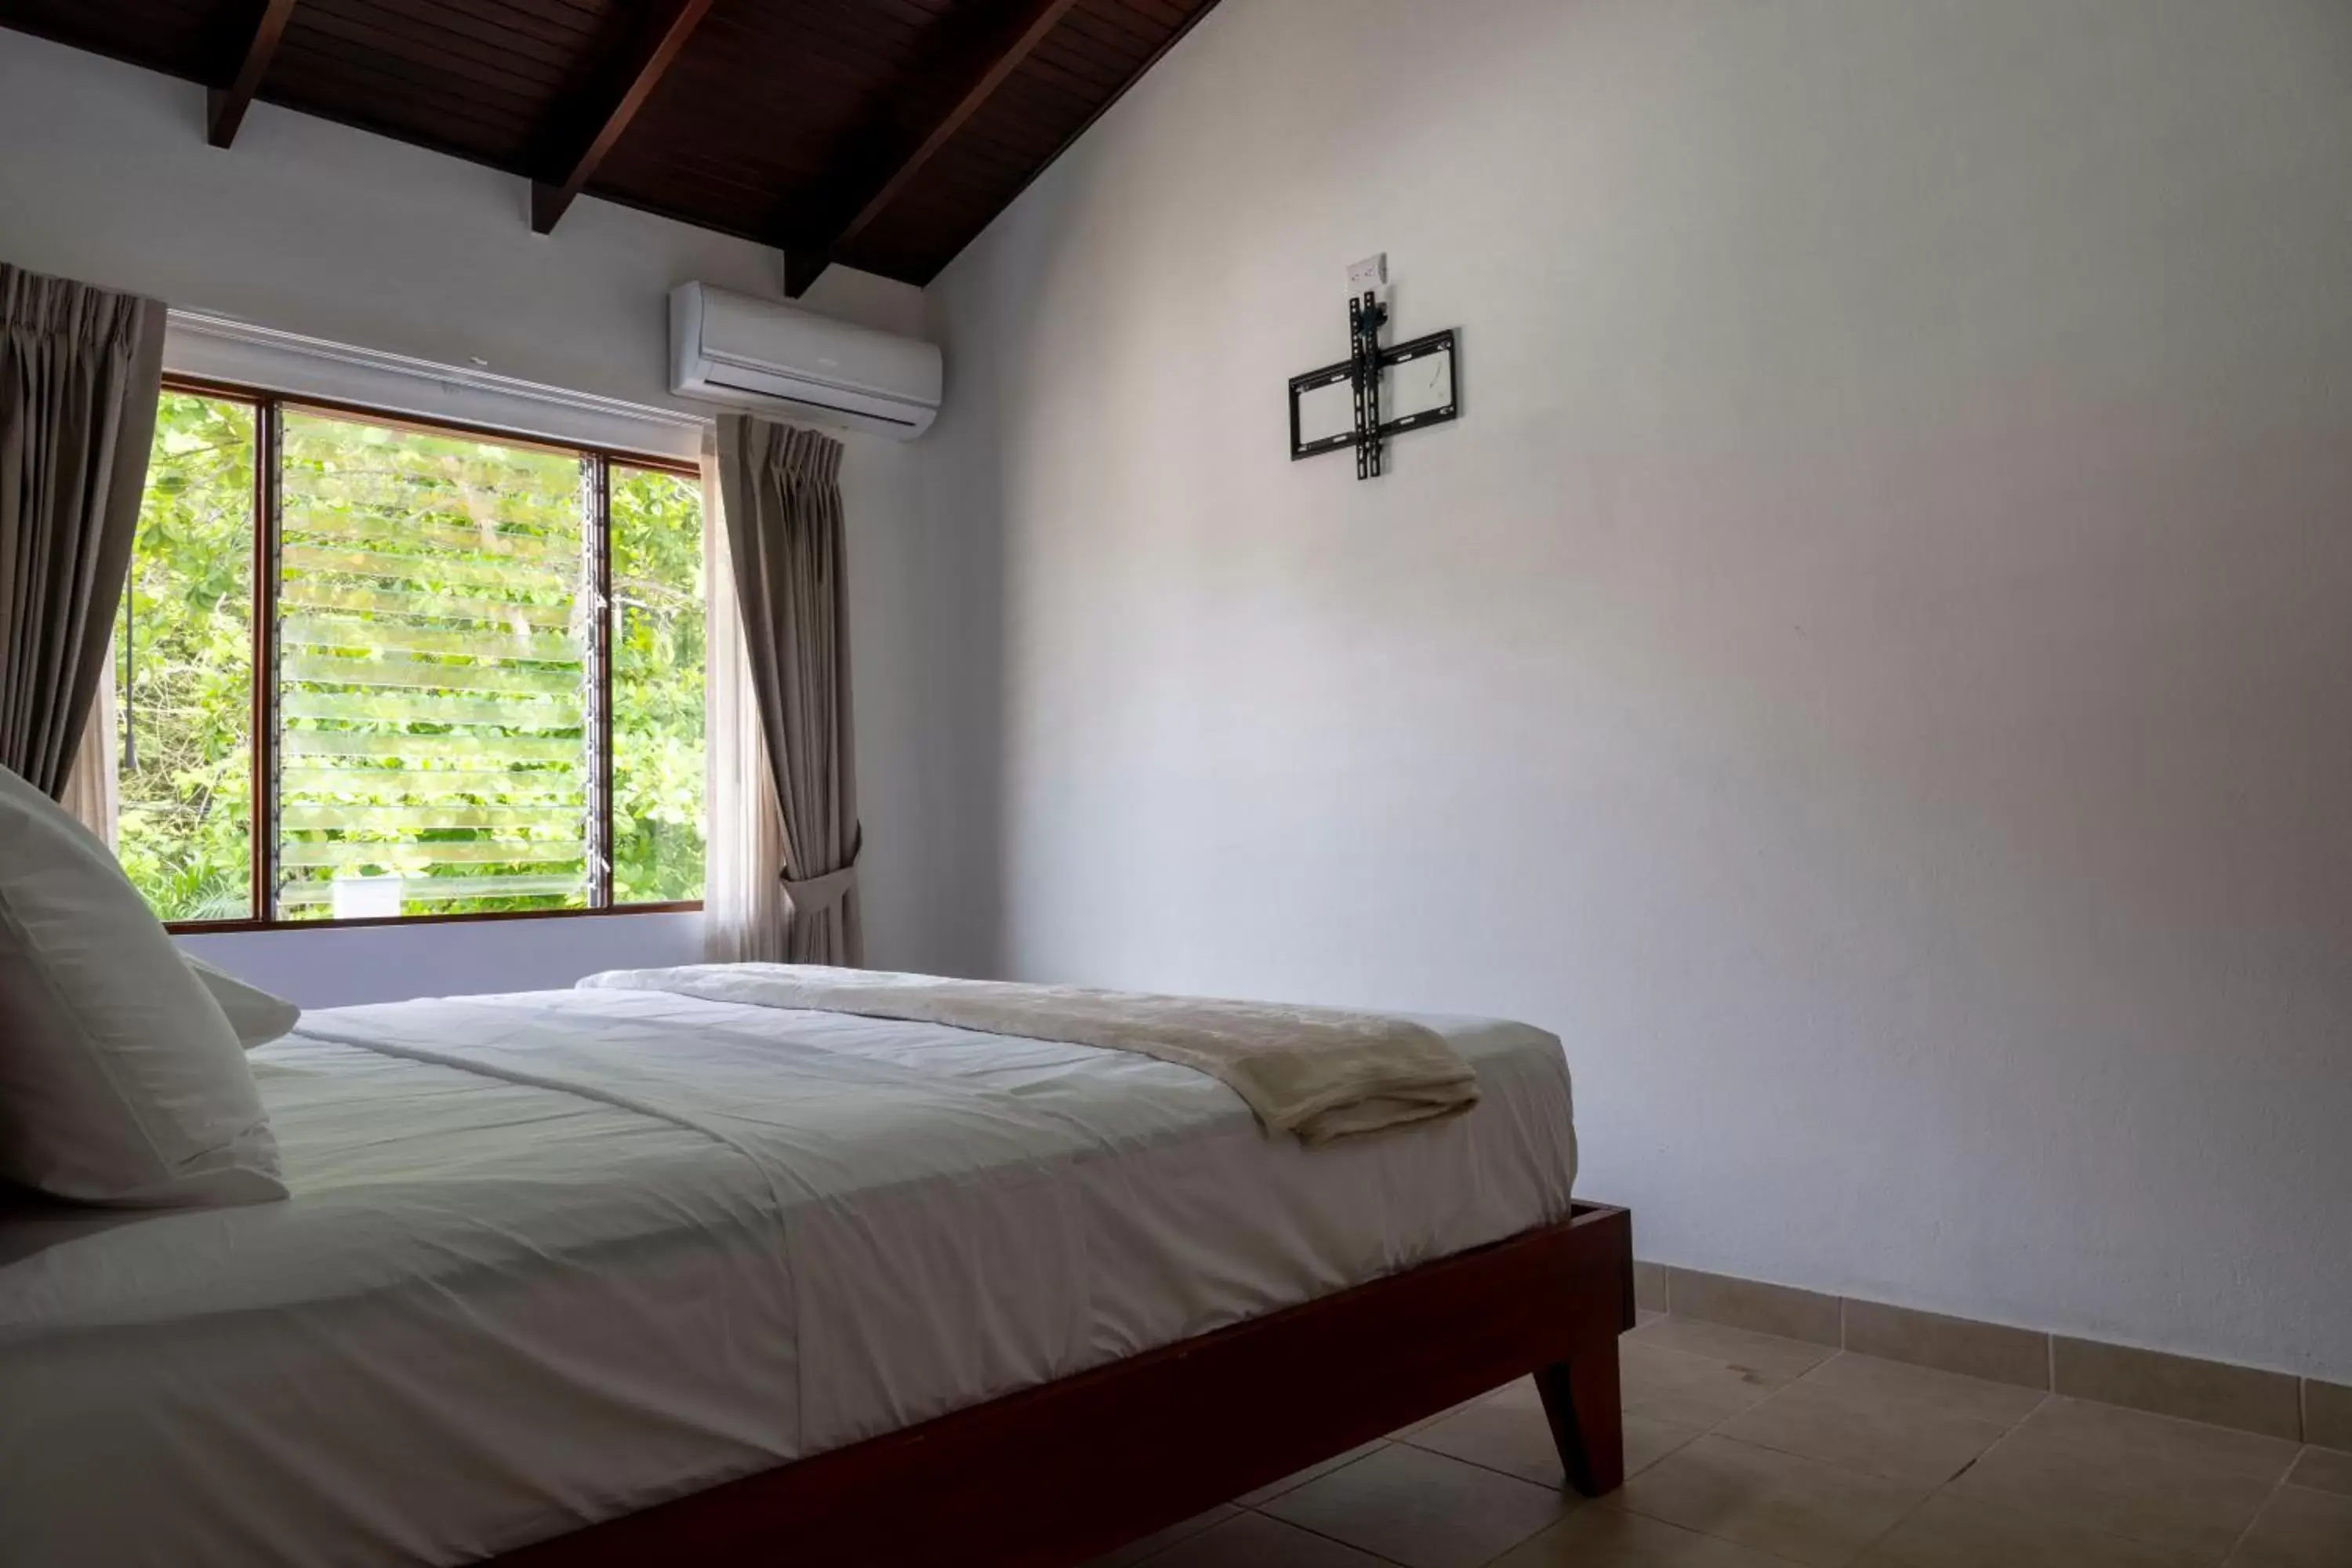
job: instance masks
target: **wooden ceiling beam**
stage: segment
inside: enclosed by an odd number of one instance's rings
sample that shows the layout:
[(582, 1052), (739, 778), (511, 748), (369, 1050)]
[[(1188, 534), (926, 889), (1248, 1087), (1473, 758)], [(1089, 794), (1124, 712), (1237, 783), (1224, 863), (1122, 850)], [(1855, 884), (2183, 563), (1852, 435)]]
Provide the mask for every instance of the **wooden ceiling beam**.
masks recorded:
[(571, 148), (558, 178), (532, 182), (531, 226), (539, 235), (550, 234), (616, 143), (710, 8), (711, 0), (661, 0), (651, 17), (608, 75), (607, 89), (582, 107), (567, 138), (557, 138), (558, 144)]
[(961, 87), (950, 108), (908, 153), (852, 186), (857, 198), (841, 205), (854, 215), (818, 247), (787, 249), (787, 294), (798, 299), (829, 264), (833, 255), (869, 227), (951, 139), (987, 102), (1071, 10), (1076, 0), (1019, 0), (1003, 26), (979, 42), (950, 77), (961, 79)]
[(268, 68), (293, 10), (294, 0), (263, 0), (259, 16), (241, 52), (238, 68), (229, 88), (207, 88), (207, 139), (210, 146), (229, 149)]
[(785, 293), (788, 298), (800, 299), (829, 264), (829, 258), (822, 248), (795, 247), (788, 245), (783, 248)]

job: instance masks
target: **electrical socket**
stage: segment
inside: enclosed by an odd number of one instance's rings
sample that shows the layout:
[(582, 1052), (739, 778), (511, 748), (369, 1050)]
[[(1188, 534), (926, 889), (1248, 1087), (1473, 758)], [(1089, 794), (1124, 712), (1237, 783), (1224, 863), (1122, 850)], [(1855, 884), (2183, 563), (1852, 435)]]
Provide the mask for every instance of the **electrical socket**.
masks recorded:
[(1386, 254), (1381, 253), (1351, 265), (1349, 268), (1349, 291), (1351, 295), (1385, 287), (1388, 279)]

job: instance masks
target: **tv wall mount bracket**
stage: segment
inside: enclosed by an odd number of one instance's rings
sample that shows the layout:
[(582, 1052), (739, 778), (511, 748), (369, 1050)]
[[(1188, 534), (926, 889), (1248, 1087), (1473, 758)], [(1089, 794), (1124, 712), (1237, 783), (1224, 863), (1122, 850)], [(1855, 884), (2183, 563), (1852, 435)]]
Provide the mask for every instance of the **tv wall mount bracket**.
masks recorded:
[[(1349, 308), (1349, 359), (1294, 376), (1288, 382), (1292, 461), (1351, 447), (1357, 455), (1357, 477), (1360, 481), (1382, 475), (1385, 442), (1399, 433), (1458, 419), (1458, 329), (1448, 329), (1384, 348), (1379, 339), (1391, 316), (1380, 292), (1386, 280), (1385, 255), (1351, 267)], [(1349, 389), (1353, 422), (1346, 427), (1328, 431), (1329, 419), (1318, 421), (1306, 407), (1312, 395), (1345, 383)], [(1404, 411), (1383, 416), (1381, 378), (1409, 365), (1416, 366), (1417, 395)]]

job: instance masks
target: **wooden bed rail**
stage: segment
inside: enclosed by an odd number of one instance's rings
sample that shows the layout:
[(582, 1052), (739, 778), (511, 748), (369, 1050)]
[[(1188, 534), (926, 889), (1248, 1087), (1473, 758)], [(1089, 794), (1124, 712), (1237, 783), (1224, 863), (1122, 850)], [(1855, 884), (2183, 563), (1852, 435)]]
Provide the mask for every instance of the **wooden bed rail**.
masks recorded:
[(496, 1559), (502, 1568), (610, 1568), (656, 1562), (829, 1568), (883, 1564), (1066, 1567), (1533, 1372), (1571, 1484), (1588, 1494), (1613, 1489), (1623, 1479), (1616, 1336), (1633, 1325), (1631, 1215), (1626, 1209), (1577, 1203), (1569, 1219), (1307, 1302), (526, 1547)]

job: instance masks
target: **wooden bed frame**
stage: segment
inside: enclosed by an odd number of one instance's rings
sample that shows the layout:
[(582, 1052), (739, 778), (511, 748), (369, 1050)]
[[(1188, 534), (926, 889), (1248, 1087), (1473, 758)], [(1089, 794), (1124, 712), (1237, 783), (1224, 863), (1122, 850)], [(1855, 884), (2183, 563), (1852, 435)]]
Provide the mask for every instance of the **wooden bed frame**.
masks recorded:
[(495, 1559), (500, 1568), (612, 1568), (656, 1562), (831, 1568), (941, 1564), (1066, 1568), (1532, 1372), (1570, 1481), (1587, 1496), (1613, 1490), (1623, 1479), (1616, 1336), (1634, 1324), (1630, 1212), (1577, 1203), (1569, 1220), (1323, 1298), (546, 1541)]

